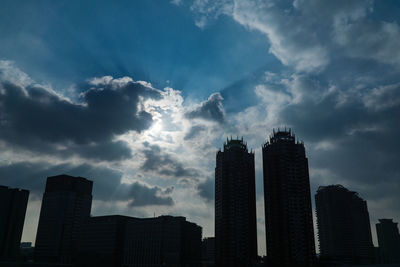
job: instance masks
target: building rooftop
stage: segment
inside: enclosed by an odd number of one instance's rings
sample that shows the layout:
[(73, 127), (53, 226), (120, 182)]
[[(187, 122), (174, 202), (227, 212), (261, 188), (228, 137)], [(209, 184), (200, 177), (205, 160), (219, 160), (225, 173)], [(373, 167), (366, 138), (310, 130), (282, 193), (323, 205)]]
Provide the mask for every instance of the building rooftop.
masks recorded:
[[(291, 128), (287, 129), (286, 128), (282, 130), (283, 129), (278, 128), (277, 130), (273, 129), (273, 131), (272, 135), (269, 136), (269, 138), (263, 146), (268, 145), (276, 143), (286, 142), (291, 143), (296, 143), (296, 140), (295, 135), (292, 131)], [(303, 144), (303, 142), (301, 141), (297, 141), (298, 144)]]
[[(240, 149), (245, 151), (248, 152), (247, 143), (243, 141), (243, 137), (242, 136), (240, 140), (237, 136), (237, 139), (233, 139), (231, 136), (231, 139), (226, 138), (228, 139), (226, 141), (224, 144), (224, 151), (228, 151), (232, 149)], [(252, 151), (251, 152), (252, 154)]]
[(383, 218), (385, 219), (378, 219), (380, 223), (386, 224), (390, 223), (388, 224), (393, 224), (393, 222), (394, 224), (393, 219), (387, 219)]

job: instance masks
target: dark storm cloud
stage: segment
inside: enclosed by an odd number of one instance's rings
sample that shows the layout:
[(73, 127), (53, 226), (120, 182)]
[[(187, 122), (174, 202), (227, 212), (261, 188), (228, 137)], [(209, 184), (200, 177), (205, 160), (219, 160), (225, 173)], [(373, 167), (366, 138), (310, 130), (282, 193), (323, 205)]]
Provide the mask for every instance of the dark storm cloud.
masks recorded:
[(213, 121), (220, 123), (224, 123), (225, 119), (225, 114), (222, 103), (223, 99), (223, 98), (220, 93), (214, 93), (205, 101), (200, 104), (199, 106), (192, 110), (186, 113), (185, 116), (190, 119), (198, 118), (206, 120)]
[(87, 90), (81, 93), (81, 103), (73, 103), (59, 96), (50, 90), (38, 85), (23, 86), (6, 81), (1, 81), (0, 88), (0, 138), (8, 144), (13, 146), (45, 153), (66, 155), (77, 154), (86, 157), (103, 160), (116, 160), (130, 157), (130, 150), (123, 141), (116, 142), (111, 140), (116, 136), (131, 131), (141, 132), (149, 127), (152, 122), (152, 116), (140, 107), (143, 99), (157, 99), (161, 98), (160, 92), (144, 84), (134, 82), (128, 78), (116, 79), (109, 77), (104, 77), (93, 82)]
[(214, 179), (210, 178), (208, 178), (203, 182), (199, 183), (197, 187), (198, 193), (200, 196), (208, 202), (212, 202), (214, 200), (214, 196), (215, 186)]
[(164, 190), (156, 186), (154, 187), (148, 187), (137, 182), (136, 182), (129, 186), (129, 192), (131, 196), (134, 196), (132, 201), (129, 204), (129, 206), (134, 207), (138, 206), (159, 205), (165, 205), (171, 206), (175, 203), (172, 198), (168, 196), (163, 196), (163, 194), (170, 194), (172, 191), (171, 187)]
[(159, 175), (180, 178), (195, 178), (199, 176), (198, 172), (194, 169), (186, 167), (177, 159), (172, 155), (162, 150), (161, 146), (155, 145), (151, 145), (145, 141), (144, 145), (145, 149), (142, 151), (145, 157), (145, 160), (141, 167), (141, 170), (154, 172)]
[(170, 195), (172, 192), (173, 188), (169, 188), (163, 189), (157, 186), (151, 187), (141, 183), (135, 182), (131, 184), (121, 183), (122, 174), (118, 171), (109, 168), (93, 166), (88, 164), (75, 165), (67, 164), (50, 165), (47, 163), (36, 163), (22, 162), (0, 166), (0, 184), (12, 187), (24, 188), (31, 191), (31, 194), (37, 198), (41, 198), (45, 188), (46, 177), (62, 174), (84, 177), (93, 181), (93, 197), (95, 200), (112, 201), (128, 201), (130, 207), (156, 205), (163, 205), (172, 206), (174, 202)]

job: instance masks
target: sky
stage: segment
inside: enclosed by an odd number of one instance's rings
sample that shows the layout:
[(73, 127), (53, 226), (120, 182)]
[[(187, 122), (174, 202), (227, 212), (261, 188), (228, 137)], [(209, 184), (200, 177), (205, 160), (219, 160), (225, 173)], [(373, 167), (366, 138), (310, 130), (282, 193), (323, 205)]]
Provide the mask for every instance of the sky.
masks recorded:
[(140, 217), (168, 214), (183, 216), (203, 227), (203, 237), (214, 236), (214, 173), (216, 152), (221, 149), (227, 137), (243, 137), (255, 154), (257, 205), (258, 248), (260, 256), (266, 252), (262, 180), (261, 147), (275, 128), (291, 128), (298, 139), (304, 141), (309, 162), (312, 200), (319, 186), (339, 184), (357, 192), (368, 204), (374, 243), (377, 247), (375, 228), (378, 218), (391, 218), (400, 222), (400, 3), (396, 1), (343, 0), (331, 1), (305, 0), (219, 0), (57, 1), (25, 1), (3, 0), (0, 11), (0, 184), (31, 190), (22, 240), (34, 242), (46, 177), (64, 173), (94, 180), (92, 216), (118, 214)]

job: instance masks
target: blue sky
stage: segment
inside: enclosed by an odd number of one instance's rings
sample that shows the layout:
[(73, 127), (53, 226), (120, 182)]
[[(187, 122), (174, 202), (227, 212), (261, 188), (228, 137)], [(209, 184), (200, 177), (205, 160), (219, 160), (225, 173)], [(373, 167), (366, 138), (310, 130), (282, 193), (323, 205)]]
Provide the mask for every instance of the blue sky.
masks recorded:
[(134, 216), (149, 216), (166, 213), (185, 216), (203, 226), (203, 236), (214, 235), (213, 184), (215, 153), (222, 145), (227, 136), (243, 136), (256, 155), (257, 207), (259, 254), (265, 254), (265, 246), (261, 157), (260, 148), (274, 128), (288, 126), (305, 142), (310, 168), (311, 191), (313, 195), (320, 185), (341, 184), (360, 193), (368, 202), (374, 239), (376, 244), (374, 224), (378, 218), (388, 217), (400, 221), (399, 191), (400, 187), (399, 147), (400, 121), (400, 5), (398, 1), (342, 0), (325, 2), (314, 0), (173, 0), (132, 1), (2, 1), (0, 12), (0, 135), (0, 184), (25, 188), (31, 190), (23, 241), (34, 241), (45, 177), (62, 173), (83, 176), (95, 180), (93, 214), (122, 214)]
[(123, 1), (117, 4), (110, 1), (83, 2), (79, 1), (22, 1), (16, 4), (11, 1), (1, 12), (1, 29), (5, 42), (2, 46), (1, 58), (12, 58), (15, 63), (29, 73), (35, 80), (48, 82), (60, 89), (73, 83), (79, 83), (90, 77), (109, 75), (117, 77), (122, 76), (130, 76), (138, 80), (146, 80), (158, 87), (171, 86), (195, 97), (204, 98), (214, 91), (219, 91), (262, 67), (267, 68), (281, 63), (268, 53), (267, 38), (259, 33), (247, 30), (226, 16), (210, 27), (203, 29), (196, 26), (187, 8), (173, 5), (167, 1)]

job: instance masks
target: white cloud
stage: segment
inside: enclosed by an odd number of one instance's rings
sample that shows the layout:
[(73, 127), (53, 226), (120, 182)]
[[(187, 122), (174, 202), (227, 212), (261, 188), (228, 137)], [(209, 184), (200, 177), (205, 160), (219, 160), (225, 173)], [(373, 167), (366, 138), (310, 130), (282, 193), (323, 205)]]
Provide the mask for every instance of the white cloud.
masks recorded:
[(195, 20), (197, 25), (204, 28), (208, 23), (222, 15), (231, 16), (235, 21), (251, 30), (256, 30), (267, 36), (269, 40), (269, 51), (285, 65), (292, 67), (296, 72), (317, 73), (322, 71), (331, 63), (333, 54), (337, 55), (342, 48), (348, 57), (371, 59), (382, 63), (389, 64), (399, 67), (400, 53), (398, 48), (400, 41), (400, 27), (396, 21), (373, 20), (368, 17), (374, 12), (374, 4), (372, 0), (361, 0), (347, 1), (343, 0), (333, 1), (303, 0), (287, 1), (267, 0), (217, 0), (213, 1), (203, 0), (195, 0), (190, 9), (195, 12)]
[(354, 22), (349, 22), (345, 20), (340, 20), (334, 24), (334, 33), (335, 41), (340, 45), (344, 47), (350, 57), (370, 59), (375, 60), (382, 63), (394, 65), (400, 68), (400, 50), (398, 49), (400, 45), (400, 28), (397, 22), (358, 21)]

